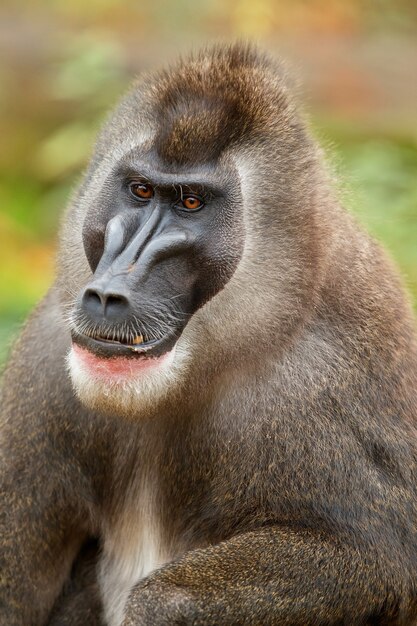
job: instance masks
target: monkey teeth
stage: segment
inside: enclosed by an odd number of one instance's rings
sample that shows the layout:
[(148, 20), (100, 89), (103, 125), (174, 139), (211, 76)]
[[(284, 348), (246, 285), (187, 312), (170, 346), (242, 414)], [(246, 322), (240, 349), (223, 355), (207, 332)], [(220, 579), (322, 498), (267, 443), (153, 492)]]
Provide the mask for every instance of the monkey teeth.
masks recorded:
[(144, 339), (143, 335), (137, 335), (133, 340), (132, 342), (108, 338), (110, 337), (101, 336), (91, 337), (97, 340), (102, 341), (107, 343), (124, 345), (129, 346), (129, 345), (133, 346), (137, 346), (145, 343), (145, 339)]

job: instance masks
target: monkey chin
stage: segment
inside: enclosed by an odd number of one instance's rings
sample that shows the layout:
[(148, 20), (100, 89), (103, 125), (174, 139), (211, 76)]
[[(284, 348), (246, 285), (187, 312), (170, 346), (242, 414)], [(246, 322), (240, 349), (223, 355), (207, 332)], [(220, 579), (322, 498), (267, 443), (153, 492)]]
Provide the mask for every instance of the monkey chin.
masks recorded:
[(83, 348), (73, 345), (67, 357), (67, 364), (74, 389), (81, 402), (89, 408), (108, 414), (116, 414), (132, 418), (145, 411), (147, 406), (154, 406), (155, 401), (164, 397), (172, 390), (179, 377), (180, 363), (184, 362), (184, 351), (175, 346), (171, 351), (158, 358), (137, 359), (130, 359), (117, 357), (109, 359), (100, 358)]

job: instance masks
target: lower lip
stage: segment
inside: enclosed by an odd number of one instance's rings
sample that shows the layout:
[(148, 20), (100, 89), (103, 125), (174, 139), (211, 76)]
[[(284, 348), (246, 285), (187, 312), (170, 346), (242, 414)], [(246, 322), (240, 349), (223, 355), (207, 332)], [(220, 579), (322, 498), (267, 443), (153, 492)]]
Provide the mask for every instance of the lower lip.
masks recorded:
[(104, 359), (93, 354), (92, 352), (73, 343), (72, 348), (73, 353), (85, 370), (92, 376), (114, 382), (136, 378), (141, 374), (152, 371), (166, 361), (172, 353), (172, 351), (165, 354), (159, 357), (142, 357), (132, 358), (116, 357)]

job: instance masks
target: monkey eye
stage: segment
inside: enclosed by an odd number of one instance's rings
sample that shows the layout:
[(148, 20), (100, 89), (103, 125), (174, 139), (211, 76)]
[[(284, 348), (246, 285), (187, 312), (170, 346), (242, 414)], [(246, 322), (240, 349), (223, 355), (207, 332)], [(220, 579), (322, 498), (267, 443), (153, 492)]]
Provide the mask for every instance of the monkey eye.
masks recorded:
[(181, 198), (177, 205), (178, 206), (185, 209), (189, 211), (196, 211), (204, 206), (204, 202), (197, 196), (190, 195), (186, 195)]
[(129, 184), (129, 190), (132, 195), (137, 199), (142, 200), (148, 200), (153, 197), (154, 191), (152, 186), (145, 183), (141, 183), (133, 182)]

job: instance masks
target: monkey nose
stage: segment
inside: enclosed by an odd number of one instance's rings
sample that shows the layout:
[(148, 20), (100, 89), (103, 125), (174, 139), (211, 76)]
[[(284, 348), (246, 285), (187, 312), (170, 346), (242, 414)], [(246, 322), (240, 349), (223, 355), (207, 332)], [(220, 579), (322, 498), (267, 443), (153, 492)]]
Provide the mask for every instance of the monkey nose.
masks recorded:
[(81, 299), (81, 308), (90, 318), (96, 321), (102, 321), (121, 322), (125, 320), (130, 310), (130, 301), (126, 294), (120, 290), (96, 286), (90, 286), (85, 289)]

